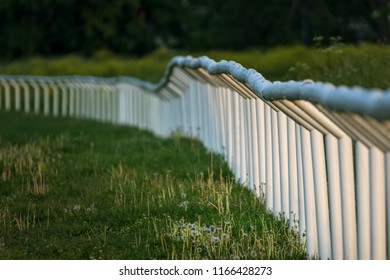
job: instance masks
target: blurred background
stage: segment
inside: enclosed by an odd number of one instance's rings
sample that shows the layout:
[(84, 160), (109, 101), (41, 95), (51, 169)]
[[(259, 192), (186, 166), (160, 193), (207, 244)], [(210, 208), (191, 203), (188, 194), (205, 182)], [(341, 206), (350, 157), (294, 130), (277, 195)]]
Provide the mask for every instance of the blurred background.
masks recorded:
[(175, 55), (206, 55), (217, 61), (223, 59), (236, 61), (248, 68), (254, 68), (270, 80), (303, 79), (308, 78), (342, 84), (384, 88), (390, 88), (390, 49), (388, 44), (390, 36), (390, 0), (365, 0), (351, 1), (327, 0), (109, 0), (0, 0), (0, 74), (22, 75), (57, 75), (132, 76), (155, 82), (161, 78), (168, 62)]
[(344, 42), (357, 43), (364, 41), (375, 42), (387, 42), (389, 38), (390, 0), (367, 0), (351, 1), (327, 0), (138, 0), (0, 0), (0, 59), (6, 60), (37, 55), (49, 56), (73, 53), (88, 56), (99, 50), (106, 49), (118, 54), (134, 56), (144, 55), (160, 47), (189, 50), (199, 50), (220, 49), (239, 50), (254, 47), (267, 47), (284, 44), (302, 43), (308, 45), (312, 44), (312, 37), (319, 36), (326, 38), (340, 36)]

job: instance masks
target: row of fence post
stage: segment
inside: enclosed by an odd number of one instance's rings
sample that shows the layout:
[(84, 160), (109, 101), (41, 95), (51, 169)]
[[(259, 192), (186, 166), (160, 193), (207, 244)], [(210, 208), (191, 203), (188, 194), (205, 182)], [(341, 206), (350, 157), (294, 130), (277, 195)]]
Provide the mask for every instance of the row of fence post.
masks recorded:
[[(226, 75), (210, 75), (201, 69), (188, 69), (176, 67), (172, 72), (169, 81), (155, 93), (138, 86), (121, 81), (115, 82), (97, 78), (84, 79), (36, 77), (30, 78), (5, 76), (0, 78), (0, 109), (39, 113), (47, 115), (86, 118), (117, 124), (124, 124), (150, 130), (161, 136), (169, 136), (172, 132), (180, 131), (187, 136), (200, 139), (209, 150), (223, 155), (235, 175), (237, 181), (245, 186), (266, 203), (267, 209), (289, 221), (291, 228), (298, 231), (302, 240), (306, 245), (308, 256), (324, 259), (385, 259), (390, 257), (390, 156), (387, 129), (379, 135), (361, 139), (352, 136), (383, 128), (381, 121), (371, 121), (373, 128), (353, 114), (338, 114), (305, 100), (266, 100), (258, 96), (246, 85)], [(388, 129), (388, 122), (384, 122), (384, 127)], [(347, 131), (346, 122), (351, 124)]]

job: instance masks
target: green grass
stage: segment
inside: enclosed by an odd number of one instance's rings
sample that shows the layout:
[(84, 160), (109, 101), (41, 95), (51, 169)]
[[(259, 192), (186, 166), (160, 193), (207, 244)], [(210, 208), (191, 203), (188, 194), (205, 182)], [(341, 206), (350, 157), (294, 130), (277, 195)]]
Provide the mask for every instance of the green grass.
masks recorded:
[(73, 55), (57, 58), (44, 58), (38, 57), (0, 64), (0, 73), (19, 75), (23, 74), (40, 75), (75, 75), (114, 76), (132, 76), (149, 81), (156, 82), (160, 80), (170, 59), (176, 55), (191, 55), (195, 57), (206, 55), (217, 61), (224, 60), (233, 60), (240, 63), (245, 67), (255, 69), (270, 81), (280, 80), (282, 81), (291, 79), (298, 80), (311, 79), (318, 81), (330, 82), (339, 85), (360, 86), (386, 89), (390, 87), (390, 47), (385, 45), (363, 44), (359, 46), (345, 45), (335, 42), (331, 47), (324, 47), (308, 48), (300, 45), (290, 46), (281, 46), (269, 49), (262, 49), (258, 48), (241, 51), (212, 50), (202, 53), (160, 49), (142, 58), (123, 57), (117, 56), (105, 50), (99, 51), (92, 57), (88, 59)]
[(61, 118), (47, 118), (30, 114), (0, 112), (0, 259), (237, 259), (304, 259), (306, 254), (296, 233), (292, 232), (284, 220), (275, 218), (264, 210), (264, 206), (258, 199), (244, 188), (235, 184), (232, 175), (223, 161), (216, 155), (208, 153), (198, 141), (176, 137), (161, 139), (148, 132), (129, 127), (115, 126), (90, 121)]

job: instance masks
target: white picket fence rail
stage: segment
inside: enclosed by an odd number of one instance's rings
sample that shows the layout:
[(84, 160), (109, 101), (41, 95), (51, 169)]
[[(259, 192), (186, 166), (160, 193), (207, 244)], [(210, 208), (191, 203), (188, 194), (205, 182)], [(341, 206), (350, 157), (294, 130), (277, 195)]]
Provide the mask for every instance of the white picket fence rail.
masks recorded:
[(199, 138), (208, 149), (223, 155), (235, 175), (236, 180), (254, 192), (259, 198), (264, 200), (268, 209), (278, 215), (282, 213), (299, 232), (306, 245), (308, 258), (317, 257), (321, 259), (389, 259), (390, 253), (390, 92), (358, 88), (336, 87), (330, 84), (316, 83), (311, 81), (269, 82), (253, 69), (246, 69), (234, 62), (221, 61), (217, 63), (208, 58), (175, 57), (170, 63), (162, 80), (156, 85), (130, 78), (0, 76), (0, 109), (39, 113), (47, 115), (87, 118), (117, 124), (125, 124), (149, 130), (160, 136), (168, 136), (174, 132), (179, 131), (187, 136)]

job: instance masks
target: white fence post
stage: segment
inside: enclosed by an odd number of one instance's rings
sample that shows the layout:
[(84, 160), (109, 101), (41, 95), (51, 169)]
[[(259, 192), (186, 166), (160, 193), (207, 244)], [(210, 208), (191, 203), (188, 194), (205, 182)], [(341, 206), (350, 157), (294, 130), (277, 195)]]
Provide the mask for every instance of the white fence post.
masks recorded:
[(301, 131), (301, 127), (300, 125), (296, 123), (295, 125), (296, 131), (296, 136), (297, 158), (297, 168), (298, 190), (299, 212), (299, 231), (302, 241), (306, 240), (306, 209), (304, 189), (303, 167), (302, 150)]
[(272, 149), (273, 145), (272, 138), (272, 134), (271, 113), (271, 109), (267, 104), (265, 107), (265, 117), (264, 115), (265, 123), (265, 134), (266, 140), (265, 138), (266, 156), (266, 208), (269, 209), (273, 209), (274, 207), (273, 196), (273, 188), (274, 190), (273, 181), (273, 162)]
[(20, 80), (19, 83), (23, 89), (24, 95), (24, 111), (25, 113), (29, 113), (30, 111), (30, 93), (29, 86), (24, 80)]
[(20, 91), (20, 87), (18, 83), (14, 80), (11, 80), (11, 85), (12, 85), (14, 89), (15, 103), (15, 109), (17, 112), (20, 111), (21, 107), (21, 102)]
[(296, 138), (295, 122), (290, 118), (288, 118), (287, 133), (286, 140), (288, 136), (288, 169), (289, 199), (289, 211), (288, 215), (290, 224), (290, 227), (294, 230), (299, 230), (298, 226), (299, 216), (299, 203), (298, 192), (297, 159), (297, 148), (296, 150), (297, 143)]
[(317, 224), (316, 213), (315, 196), (314, 189), (313, 166), (310, 132), (305, 128), (301, 126), (301, 142), (302, 162), (303, 170), (304, 192), (305, 211), (306, 223), (306, 241), (307, 253), (309, 258), (318, 256)]
[(124, 84), (119, 84), (118, 86), (119, 104), (118, 111), (119, 119), (119, 123), (121, 124), (125, 124), (127, 120), (126, 119), (126, 113), (127, 103), (126, 101), (127, 97), (127, 93)]
[(10, 85), (8, 81), (4, 80), (0, 80), (0, 83), (3, 85), (4, 89), (5, 108), (6, 112), (7, 111), (11, 110), (11, 100)]
[(370, 213), (370, 200), (369, 177), (369, 150), (365, 145), (358, 141), (356, 144), (356, 178), (357, 200), (358, 229), (358, 258), (360, 259), (367, 260), (371, 259), (371, 252)]
[(371, 239), (371, 259), (386, 259), (386, 247), (383, 245), (386, 244), (386, 204), (385, 197), (386, 199), (385, 186), (385, 158), (383, 152), (373, 146), (369, 151), (370, 175), (370, 194), (371, 218), (370, 216), (371, 224), (371, 233), (370, 231)]
[(78, 81), (76, 81), (76, 85), (75, 102), (75, 113), (76, 117), (82, 117), (83, 112), (82, 101), (84, 97), (83, 96), (83, 88), (82, 84)]
[[(250, 152), (252, 157), (251, 160), (252, 165), (251, 166), (251, 174), (250, 178), (253, 178), (252, 185), (250, 186), (252, 190), (256, 195), (257, 197), (261, 198), (260, 191), (260, 177), (259, 156), (259, 139), (258, 126), (259, 128), (258, 119), (256, 113), (256, 99), (248, 99), (249, 105), (250, 106), (248, 112), (249, 112), (248, 116), (249, 120), (249, 127), (248, 131), (249, 132), (248, 139), (250, 140), (251, 152)], [(265, 156), (262, 153), (260, 156)]]
[(282, 211), (281, 202), (281, 198), (280, 175), (280, 165), (279, 150), (279, 146), (278, 121), (278, 112), (272, 109), (271, 113), (272, 147), (272, 161), (273, 171), (272, 176), (273, 184), (272, 189), (273, 187), (273, 212), (276, 214), (280, 214)]
[(278, 123), (279, 149), (279, 155), (280, 177), (280, 181), (281, 203), (281, 211), (285, 218), (289, 218), (290, 209), (289, 200), (289, 175), (288, 171), (289, 167), (288, 154), (289, 156), (288, 147), (288, 142), (287, 135), (288, 137), (287, 126), (287, 116), (279, 110), (278, 115)]
[(233, 118), (232, 120), (234, 110), (233, 103), (232, 105), (233, 100), (233, 96), (228, 89), (224, 89), (223, 94), (225, 97), (225, 111), (226, 113), (224, 117), (226, 120), (226, 127), (227, 139), (226, 160), (230, 168), (233, 170), (234, 166), (233, 159), (234, 155), (235, 143), (233, 139)]
[(315, 197), (317, 220), (318, 243), (319, 247), (319, 257), (322, 259), (329, 259), (332, 257), (331, 250), (330, 227), (329, 214), (328, 199), (327, 182), (326, 177), (325, 156), (325, 152), (323, 135), (317, 130), (313, 130), (311, 133), (311, 138), (313, 161), (313, 173), (314, 177)]
[(258, 142), (259, 150), (258, 148), (259, 174), (259, 184), (257, 192), (259, 197), (260, 198), (265, 201), (266, 189), (266, 150), (265, 143), (266, 139), (265, 126), (265, 114), (264, 103), (261, 99), (256, 99), (256, 117), (258, 126), (257, 133)]
[(40, 93), (39, 84), (35, 82), (37, 81), (31, 80), (28, 81), (33, 88), (34, 90), (34, 113), (37, 114), (39, 113), (40, 109)]
[(353, 162), (352, 142), (350, 138), (345, 136), (339, 139), (339, 154), (340, 168), (341, 188), (342, 213), (344, 249), (344, 258), (352, 260), (357, 259), (357, 243), (355, 201), (355, 190), (353, 167)]
[(61, 90), (62, 99), (61, 100), (61, 114), (63, 117), (67, 116), (68, 112), (68, 88), (64, 82), (60, 82), (58, 85)]
[(44, 91), (43, 93), (44, 97), (44, 114), (45, 116), (49, 115), (50, 111), (50, 90), (49, 86), (45, 81), (41, 80), (39, 80), (39, 82), (41, 85)]
[(69, 116), (71, 117), (75, 117), (76, 115), (75, 105), (76, 97), (76, 88), (73, 82), (69, 81), (68, 83), (67, 81), (67, 86), (69, 89)]
[(250, 103), (250, 99), (246, 98), (243, 98), (242, 101), (243, 110), (244, 134), (245, 143), (244, 141), (245, 166), (246, 167), (245, 174), (245, 184), (247, 188), (248, 189), (252, 191), (253, 189), (253, 176), (252, 169), (253, 165), (252, 160), (253, 156), (252, 147), (251, 141), (252, 142), (250, 135), (251, 128), (250, 123), (250, 111), (249, 107)]
[(58, 88), (57, 84), (53, 82), (49, 84), (53, 91), (53, 116), (58, 116), (59, 112), (59, 97)]
[(325, 137), (327, 153), (326, 154), (327, 169), (328, 175), (329, 202), (330, 208), (331, 224), (332, 254), (332, 258), (338, 260), (344, 258), (343, 247), (343, 239), (342, 212), (341, 196), (340, 175), (339, 150), (337, 138), (331, 134), (327, 134)]
[(239, 182), (243, 176), (241, 172), (242, 171), (241, 166), (241, 161), (240, 163), (241, 157), (239, 156), (240, 152), (240, 133), (242, 133), (240, 127), (239, 103), (239, 97), (237, 93), (233, 92), (232, 93), (233, 97), (232, 104), (233, 118), (232, 116), (233, 127), (232, 127), (234, 132), (233, 135), (233, 155), (232, 159), (233, 165), (233, 170)]

